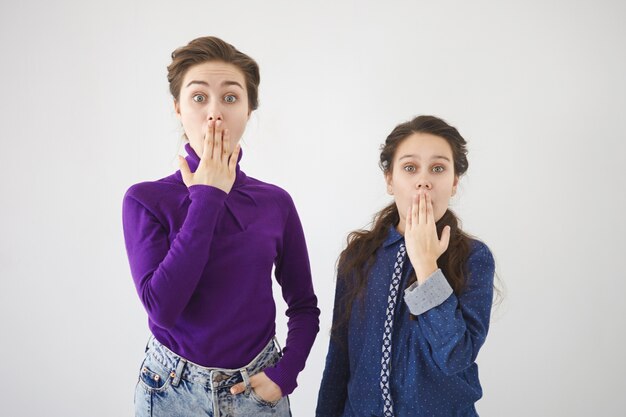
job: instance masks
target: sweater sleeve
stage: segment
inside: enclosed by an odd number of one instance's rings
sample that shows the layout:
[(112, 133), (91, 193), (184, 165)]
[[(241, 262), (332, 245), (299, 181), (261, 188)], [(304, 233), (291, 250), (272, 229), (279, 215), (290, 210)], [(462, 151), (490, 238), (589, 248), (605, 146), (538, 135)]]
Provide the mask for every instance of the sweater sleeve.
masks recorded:
[(426, 339), (431, 349), (433, 358), (438, 367), (447, 375), (453, 375), (466, 369), (474, 363), (479, 351), (485, 340), (488, 332), (493, 293), (494, 261), (491, 253), (486, 245), (476, 241), (475, 246), (468, 260), (468, 280), (464, 292), (458, 297), (454, 294), (449, 295), (444, 302), (417, 315), (417, 323), (421, 328)]
[(266, 375), (280, 387), (283, 395), (291, 394), (297, 385), (297, 375), (302, 371), (319, 329), (319, 316), (320, 312), (317, 306), (317, 300), (313, 287), (308, 255), (304, 234), (297, 212), (291, 199), (288, 195), (287, 202), (288, 210), (281, 243), (275, 265), (275, 274), (277, 282), (281, 285), (283, 297), (287, 304), (286, 316), (288, 317), (288, 334), (282, 358), (275, 366), (265, 370)]
[[(347, 325), (335, 328), (331, 335), (326, 361), (318, 396), (316, 412), (316, 416), (321, 417), (339, 417), (343, 415), (345, 404), (347, 397), (347, 389), (350, 374), (348, 348)], [(345, 285), (343, 280), (338, 277), (336, 287), (333, 314), (333, 328), (346, 311), (342, 308), (342, 302), (345, 291)]]
[(122, 215), (124, 234), (131, 272), (138, 294), (152, 322), (165, 329), (172, 328), (188, 303), (199, 281), (208, 259), (209, 250), (218, 216), (224, 204), (227, 194), (217, 188), (203, 185), (194, 185), (189, 188), (190, 203), (186, 217), (174, 240), (170, 243), (167, 230), (159, 221), (153, 212), (136, 197), (132, 186), (124, 198)]

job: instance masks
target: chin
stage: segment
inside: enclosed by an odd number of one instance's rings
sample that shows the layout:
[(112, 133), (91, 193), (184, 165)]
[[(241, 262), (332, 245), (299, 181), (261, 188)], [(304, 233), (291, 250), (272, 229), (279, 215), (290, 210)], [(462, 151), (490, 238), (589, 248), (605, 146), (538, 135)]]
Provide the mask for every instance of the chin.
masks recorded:
[(444, 215), (445, 213), (445, 211), (439, 215), (436, 215), (435, 218), (436, 219), (435, 222), (439, 222)]

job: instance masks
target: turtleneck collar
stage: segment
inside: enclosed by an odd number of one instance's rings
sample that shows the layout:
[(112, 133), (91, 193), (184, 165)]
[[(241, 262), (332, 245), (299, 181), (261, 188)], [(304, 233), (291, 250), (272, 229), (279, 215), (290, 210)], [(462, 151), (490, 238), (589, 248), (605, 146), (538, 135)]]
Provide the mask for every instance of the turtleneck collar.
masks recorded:
[[(195, 172), (198, 166), (200, 161), (200, 157), (196, 153), (189, 143), (185, 143), (185, 149), (188, 155), (187, 154), (186, 160), (192, 173)], [(241, 171), (239, 163), (242, 159), (243, 151), (244, 150), (240, 149), (236, 169), (236, 176), (233, 188), (236, 188), (244, 184), (247, 177), (245, 173)], [(179, 169), (176, 174), (182, 182), (182, 176)]]

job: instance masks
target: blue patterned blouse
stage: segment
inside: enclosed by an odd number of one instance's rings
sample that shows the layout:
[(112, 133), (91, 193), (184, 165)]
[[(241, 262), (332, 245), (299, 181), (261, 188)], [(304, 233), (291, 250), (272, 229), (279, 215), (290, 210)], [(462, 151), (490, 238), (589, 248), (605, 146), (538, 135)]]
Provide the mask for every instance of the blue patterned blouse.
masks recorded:
[[(469, 277), (464, 293), (457, 298), (440, 269), (434, 272), (424, 284), (407, 286), (412, 267), (407, 256), (402, 270), (398, 298), (394, 308), (389, 384), (393, 407), (393, 414), (398, 417), (420, 417), (477, 416), (474, 403), (483, 396), (475, 360), (488, 332), (493, 292), (494, 261), (490, 251), (484, 243), (474, 239), (467, 265)], [(377, 254), (377, 258), (371, 270), (363, 302), (355, 301), (347, 331), (340, 332), (337, 339), (331, 338), (317, 404), (316, 417), (383, 416), (383, 394), (381, 390), (381, 365), (384, 330), (390, 298), (390, 285), (403, 237), (395, 228), (390, 228), (389, 235)], [(333, 321), (337, 320), (344, 306), (339, 304), (345, 289), (343, 280), (337, 280)]]

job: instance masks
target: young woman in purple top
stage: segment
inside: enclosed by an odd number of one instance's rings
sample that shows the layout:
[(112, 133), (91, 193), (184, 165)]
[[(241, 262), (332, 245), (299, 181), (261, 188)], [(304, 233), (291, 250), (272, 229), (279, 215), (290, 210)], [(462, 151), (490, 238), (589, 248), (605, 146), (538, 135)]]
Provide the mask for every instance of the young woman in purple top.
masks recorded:
[[(291, 415), (287, 397), (295, 388), (297, 375), (303, 368), (319, 328), (319, 312), (313, 288), (307, 251), (301, 224), (293, 202), (288, 193), (280, 188), (247, 176), (238, 166), (242, 156), (239, 142), (251, 113), (258, 105), (259, 68), (255, 61), (229, 44), (215, 37), (201, 37), (174, 51), (168, 70), (168, 79), (176, 113), (185, 131), (187, 158), (180, 158), (180, 170), (160, 180), (135, 184), (125, 194), (123, 206), (123, 227), (132, 276), (139, 296), (147, 312), (151, 332), (135, 393), (136, 416), (172, 416)], [(273, 268), (287, 305), (288, 335), (284, 350), (280, 352), (275, 342), (275, 305), (272, 293), (272, 272)]]

